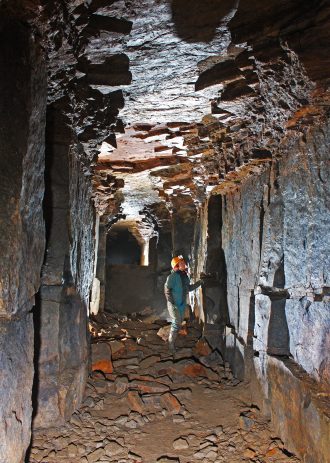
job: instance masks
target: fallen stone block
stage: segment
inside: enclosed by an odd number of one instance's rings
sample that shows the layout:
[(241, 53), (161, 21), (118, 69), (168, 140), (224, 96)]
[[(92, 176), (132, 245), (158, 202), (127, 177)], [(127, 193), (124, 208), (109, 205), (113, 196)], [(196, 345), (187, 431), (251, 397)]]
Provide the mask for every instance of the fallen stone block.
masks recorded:
[(186, 449), (190, 446), (189, 445), (188, 441), (184, 438), (181, 437), (173, 441), (173, 448), (177, 450), (181, 450)]
[(193, 350), (194, 354), (202, 357), (207, 356), (212, 353), (212, 350), (206, 340), (202, 339), (198, 340)]
[(114, 340), (109, 342), (110, 347), (113, 359), (114, 358), (115, 358), (124, 352), (125, 352), (125, 347), (124, 343), (116, 340)]
[(90, 396), (89, 396), (84, 400), (83, 405), (83, 407), (92, 408), (95, 406), (95, 400)]
[(168, 341), (169, 334), (171, 327), (171, 325), (168, 325), (163, 327), (158, 330), (157, 335), (166, 342)]
[(172, 394), (168, 392), (168, 393), (161, 395), (160, 399), (161, 403), (166, 409), (170, 414), (179, 414), (181, 410), (181, 404), (176, 397)]
[(153, 393), (157, 394), (165, 392), (169, 390), (169, 388), (167, 385), (156, 382), (149, 381), (145, 381), (133, 380), (129, 385), (130, 389), (137, 389), (139, 392), (148, 394)]
[(111, 358), (111, 353), (110, 346), (106, 343), (99, 343), (95, 344), (92, 344), (92, 371), (101, 371), (106, 374), (111, 374), (113, 371), (113, 366)]
[(133, 429), (137, 428), (138, 424), (136, 420), (132, 419), (134, 420), (129, 420), (125, 423), (125, 427), (130, 428), (128, 429)]
[(175, 352), (174, 356), (175, 360), (178, 360), (187, 358), (187, 359), (192, 357), (193, 355), (193, 349), (189, 348), (182, 348)]
[(78, 450), (76, 445), (71, 443), (70, 445), (69, 443), (68, 450), (68, 456), (70, 457), (74, 457), (78, 454)]
[(116, 394), (120, 395), (127, 391), (129, 383), (128, 378), (125, 376), (119, 376), (115, 379), (114, 384), (114, 390)]
[(243, 456), (246, 458), (254, 458), (256, 456), (256, 452), (252, 449), (250, 448), (248, 448), (244, 451)]
[(97, 410), (104, 410), (104, 400), (102, 399), (100, 400), (95, 404), (94, 409)]
[(241, 428), (246, 430), (250, 430), (255, 424), (255, 421), (247, 416), (243, 415), (242, 414), (239, 418), (239, 423)]
[(195, 363), (194, 363), (192, 364), (191, 364), (184, 366), (182, 370), (182, 374), (193, 378), (195, 377), (202, 376), (207, 377), (207, 374), (206, 369), (203, 365)]
[(105, 449), (101, 448), (100, 448), (96, 450), (87, 455), (88, 463), (94, 463), (96, 462), (105, 455)]
[(113, 361), (113, 365), (115, 369), (116, 369), (123, 366), (128, 368), (131, 366), (138, 366), (139, 364), (139, 359), (136, 357), (133, 357), (129, 358), (123, 358), (116, 360)]
[(146, 394), (142, 396), (142, 400), (146, 407), (151, 408), (158, 408), (158, 409), (162, 408), (161, 402), (160, 398), (161, 396), (157, 394)]
[(210, 461), (214, 461), (214, 460), (217, 456), (217, 451), (213, 450), (211, 450), (206, 454), (206, 458), (210, 460)]
[(193, 456), (194, 456), (195, 459), (200, 460), (204, 459), (205, 457), (205, 453), (201, 451), (196, 451), (198, 452), (195, 452)]
[(189, 388), (182, 388), (174, 390), (172, 389), (171, 391), (174, 396), (180, 401), (182, 401), (182, 400), (190, 397), (192, 393), (192, 390)]
[(155, 364), (156, 363), (160, 360), (160, 356), (156, 355), (151, 355), (140, 362), (140, 367), (143, 368), (148, 368)]
[(208, 367), (213, 367), (217, 366), (218, 367), (222, 367), (221, 370), (224, 370), (224, 364), (223, 359), (220, 353), (216, 350), (213, 351), (213, 352), (208, 355), (199, 357), (199, 361), (204, 365)]
[(206, 374), (208, 379), (212, 381), (219, 381), (219, 375), (214, 371), (210, 368), (205, 367)]
[(128, 416), (126, 415), (122, 415), (118, 417), (117, 417), (115, 421), (116, 424), (120, 425), (124, 425), (128, 420)]
[(141, 414), (145, 413), (144, 412), (144, 404), (139, 395), (138, 392), (133, 391), (129, 391), (127, 395), (127, 399), (131, 410), (138, 412)]
[(106, 455), (109, 456), (114, 456), (119, 454), (125, 449), (120, 444), (115, 441), (111, 441), (105, 446), (104, 450)]
[(213, 434), (212, 434), (208, 436), (207, 435), (206, 440), (214, 443), (217, 442), (218, 438), (217, 435)]

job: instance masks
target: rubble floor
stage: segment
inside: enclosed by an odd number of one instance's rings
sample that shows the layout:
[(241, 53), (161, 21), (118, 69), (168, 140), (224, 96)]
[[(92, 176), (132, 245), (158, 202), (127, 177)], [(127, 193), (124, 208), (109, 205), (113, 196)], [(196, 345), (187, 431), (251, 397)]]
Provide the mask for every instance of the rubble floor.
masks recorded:
[(248, 385), (235, 379), (217, 351), (213, 351), (202, 337), (201, 329), (198, 324), (188, 324), (179, 336), (177, 350), (173, 356), (169, 351), (167, 343), (168, 327), (164, 321), (158, 320), (147, 321), (136, 316), (134, 320), (112, 314), (101, 314), (97, 321), (91, 322), (94, 356), (103, 342), (111, 347), (112, 361), (104, 359), (105, 371), (95, 370), (88, 380), (84, 401), (80, 409), (74, 413), (70, 421), (61, 427), (34, 431), (27, 463), (79, 462), (83, 463), (106, 462), (129, 463), (178, 462), (182, 463), (197, 462), (205, 463), (216, 462), (236, 463), (241, 462), (300, 462), (298, 458), (288, 452), (272, 430), (269, 422), (251, 402)]

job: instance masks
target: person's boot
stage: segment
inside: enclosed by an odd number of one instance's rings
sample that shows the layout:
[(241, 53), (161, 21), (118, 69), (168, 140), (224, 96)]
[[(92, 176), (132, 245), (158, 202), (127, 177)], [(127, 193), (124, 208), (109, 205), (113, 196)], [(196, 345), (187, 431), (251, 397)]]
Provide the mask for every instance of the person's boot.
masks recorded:
[(177, 331), (172, 331), (171, 329), (168, 340), (169, 346), (169, 350), (171, 353), (175, 353), (176, 348), (175, 347), (175, 341), (177, 337)]

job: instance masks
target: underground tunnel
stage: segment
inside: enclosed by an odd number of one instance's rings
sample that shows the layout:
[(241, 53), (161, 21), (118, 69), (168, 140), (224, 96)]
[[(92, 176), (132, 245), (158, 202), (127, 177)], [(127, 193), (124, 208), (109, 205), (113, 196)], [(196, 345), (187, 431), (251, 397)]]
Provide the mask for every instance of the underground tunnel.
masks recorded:
[[(327, 0), (213, 0), (201, 2), (194, 0), (0, 0), (0, 243), (0, 463), (173, 463), (326, 463), (330, 461), (330, 348), (330, 175), (329, 162), (330, 8)], [(174, 299), (174, 280), (182, 292), (180, 306)]]

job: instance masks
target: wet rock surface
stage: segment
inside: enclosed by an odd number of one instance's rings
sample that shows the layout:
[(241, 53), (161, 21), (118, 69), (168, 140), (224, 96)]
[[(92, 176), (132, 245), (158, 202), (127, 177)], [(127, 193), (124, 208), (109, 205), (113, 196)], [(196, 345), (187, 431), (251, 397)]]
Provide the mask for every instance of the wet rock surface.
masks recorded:
[[(189, 323), (179, 336), (177, 352), (173, 355), (169, 354), (167, 342), (159, 335), (164, 336), (166, 322), (157, 320), (153, 323), (144, 322), (138, 315), (132, 320), (113, 314), (102, 314), (90, 324), (95, 345), (104, 344), (112, 348), (113, 373), (109, 374), (101, 369), (95, 371), (88, 381), (83, 404), (66, 425), (44, 431), (35, 430), (28, 463), (50, 462), (147, 462), (181, 462), (200, 461), (204, 463), (219, 462), (296, 462), (301, 461), (286, 451), (281, 441), (271, 429), (269, 422), (251, 402), (248, 386), (234, 378), (228, 364), (224, 363), (221, 358), (212, 362), (213, 351), (203, 337), (198, 323)], [(208, 368), (200, 362), (207, 357), (210, 359)]]

